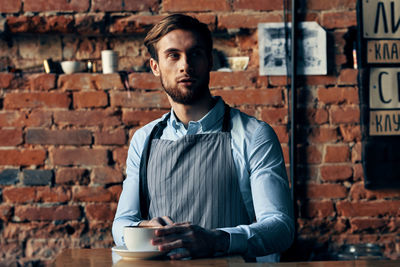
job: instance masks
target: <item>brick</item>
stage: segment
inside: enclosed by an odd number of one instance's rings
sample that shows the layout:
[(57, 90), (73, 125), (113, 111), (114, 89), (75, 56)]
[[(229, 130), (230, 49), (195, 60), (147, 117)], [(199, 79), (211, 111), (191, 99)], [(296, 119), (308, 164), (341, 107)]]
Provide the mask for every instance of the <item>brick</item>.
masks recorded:
[(36, 238), (34, 239), (30, 239), (26, 240), (26, 244), (25, 253), (27, 258), (30, 259), (40, 258), (44, 260), (46, 259), (50, 259), (54, 258), (58, 255), (59, 251), (73, 247), (71, 239), (67, 238)]
[(114, 168), (108, 167), (95, 167), (97, 168), (93, 168), (92, 173), (91, 181), (95, 184), (100, 184), (104, 185), (108, 184), (121, 183), (123, 180), (123, 176), (121, 171)]
[(213, 95), (217, 95), (223, 97), (224, 101), (231, 105), (266, 105), (279, 106), (284, 104), (284, 94), (282, 89), (269, 89), (263, 90), (248, 89), (244, 90), (212, 90)]
[(268, 11), (283, 10), (283, 2), (278, 0), (234, 0), (233, 3), (233, 9), (236, 10), (251, 10), (264, 11)]
[(58, 83), (57, 87), (62, 90), (78, 90), (82, 91), (91, 90), (105, 90), (109, 89), (118, 90), (124, 89), (124, 85), (122, 83), (121, 78), (118, 73), (106, 74), (77, 73), (67, 75), (60, 75), (58, 79)]
[(30, 85), (30, 89), (33, 91), (48, 91), (55, 88), (56, 86), (56, 76), (57, 75), (53, 74), (39, 73), (41, 74), (34, 74), (29, 77)]
[(114, 203), (109, 203), (107, 204), (89, 204), (85, 206), (85, 210), (86, 216), (89, 220), (109, 221), (113, 221), (115, 213), (116, 209), (116, 204)]
[(197, 19), (201, 22), (207, 24), (207, 25), (211, 32), (214, 32), (216, 29), (217, 18), (217, 14), (215, 13), (204, 13), (190, 12), (186, 14)]
[(270, 76), (268, 77), (269, 81), (269, 84), (273, 86), (288, 86), (286, 85), (290, 84), (290, 77), (289, 80), (287, 76)]
[(11, 33), (73, 33), (72, 25), (73, 26), (73, 15), (51, 15), (45, 16), (41, 15), (37, 16), (33, 16), (29, 15), (30, 16), (7, 17), (7, 24)]
[(76, 32), (80, 34), (91, 35), (98, 35), (102, 33), (105, 27), (105, 14), (103, 13), (79, 13), (74, 15), (74, 24), (73, 29), (77, 31)]
[(288, 133), (287, 126), (277, 125), (272, 126), (272, 127), (277, 136), (280, 143), (288, 143), (289, 138)]
[(160, 21), (165, 16), (155, 15), (148, 15), (150, 16), (142, 15), (132, 15), (123, 17), (116, 15), (111, 17), (111, 24), (109, 28), (109, 32), (114, 34), (121, 33), (146, 33), (151, 27), (153, 25)]
[(128, 75), (129, 83), (130, 87), (136, 89), (157, 90), (162, 88), (160, 80), (160, 78), (150, 73), (142, 72), (144, 73), (132, 73)]
[(55, 178), (55, 183), (58, 184), (62, 184), (71, 185), (76, 184), (85, 185), (89, 184), (90, 179), (89, 176), (89, 172), (87, 169), (81, 168), (72, 168), (62, 167), (64, 168), (60, 168), (56, 171)]
[(284, 159), (285, 164), (286, 164), (290, 163), (290, 159), (289, 155), (290, 151), (289, 153), (289, 148), (287, 144), (283, 144), (282, 146), (281, 144), (282, 150), (282, 151)]
[(45, 150), (37, 149), (27, 149), (21, 150), (11, 149), (9, 150), (0, 150), (0, 165), (11, 165), (15, 166), (24, 165), (24, 166), (29, 165), (43, 165), (46, 158), (46, 152)]
[(71, 12), (86, 12), (89, 8), (89, 0), (68, 0), (70, 1), (62, 0), (54, 0), (50, 2), (43, 0), (24, 0), (24, 4), (23, 11), (40, 12), (48, 11)]
[(357, 26), (357, 21), (356, 12), (352, 11), (341, 11), (337, 12), (327, 12), (322, 14), (322, 18), (321, 25), (322, 26), (327, 29), (342, 28), (348, 28), (353, 26)]
[(44, 221), (65, 220), (76, 220), (80, 219), (81, 215), (81, 211), (79, 206), (75, 205), (71, 206), (63, 205), (59, 205), (55, 206), (49, 207), (25, 206), (15, 206), (15, 217), (17, 221)]
[(112, 201), (112, 194), (105, 188), (101, 186), (75, 186), (72, 191), (72, 200), (76, 202), (108, 202)]
[(107, 149), (99, 148), (55, 148), (50, 150), (50, 156), (51, 162), (55, 165), (95, 165), (93, 166), (102, 165), (107, 165), (109, 161), (108, 157), (108, 153)]
[(0, 88), (5, 89), (10, 88), (13, 80), (14, 78), (14, 74), (10, 73), (0, 73)]
[(35, 189), (34, 187), (8, 187), (3, 189), (3, 197), (6, 203), (30, 203), (34, 202), (36, 198), (36, 194)]
[(359, 123), (360, 121), (360, 110), (358, 106), (356, 107), (348, 107), (350, 106), (341, 107), (333, 106), (335, 107), (331, 107), (330, 112), (332, 123), (336, 124), (345, 123)]
[(22, 143), (23, 139), (22, 136), (22, 130), (20, 129), (0, 129), (0, 146), (16, 146)]
[(333, 163), (342, 162), (348, 162), (350, 158), (350, 151), (349, 146), (345, 145), (339, 145), (331, 146), (333, 145), (330, 145), (326, 146), (326, 149), (324, 157), (324, 162), (329, 162)]
[(121, 125), (120, 115), (116, 112), (112, 110), (84, 110), (80, 111), (54, 111), (54, 123), (60, 126), (67, 126), (71, 125), (76, 126), (82, 126), (86, 127), (91, 126), (105, 127), (109, 127)]
[(10, 93), (5, 95), (4, 100), (4, 108), (7, 109), (33, 108), (45, 107), (46, 108), (68, 108), (70, 104), (70, 99), (68, 93), (61, 93), (53, 92), (49, 93), (45, 92), (36, 92), (32, 93), (22, 92), (20, 93)]
[(50, 221), (34, 221), (32, 222), (28, 222), (8, 223), (4, 230), (4, 237), (8, 239), (25, 240), (32, 238), (36, 239), (39, 238), (64, 238), (68, 236), (69, 238), (74, 237), (78, 237), (82, 235), (83, 230), (86, 226), (82, 222), (76, 221), (58, 221), (54, 223)]
[(343, 198), (347, 197), (347, 189), (343, 185), (337, 184), (317, 184), (313, 183), (307, 185), (305, 191), (306, 189), (306, 194), (307, 198), (314, 199), (334, 199)]
[(55, 187), (50, 187), (44, 186), (46, 187), (36, 187), (36, 197), (35, 201), (37, 202), (52, 203), (65, 203), (71, 200), (71, 191), (65, 187), (59, 187), (61, 186)]
[(312, 10), (316, 10), (321, 11), (335, 9), (355, 9), (356, 7), (356, 0), (332, 0), (328, 1), (312, 0), (308, 0), (306, 3), (307, 9)]
[(328, 122), (329, 118), (329, 114), (328, 111), (322, 108), (309, 108), (303, 109), (305, 108), (299, 108), (299, 110), (295, 112), (297, 113), (295, 114), (305, 114), (304, 118), (303, 115), (299, 116), (298, 117), (299, 122), (310, 125), (320, 125)]
[(356, 141), (360, 141), (361, 139), (361, 130), (360, 125), (345, 125), (341, 124), (339, 127), (341, 136), (343, 137), (343, 141), (348, 142)]
[(217, 24), (218, 29), (238, 29), (242, 28), (251, 29), (256, 29), (259, 23), (282, 22), (282, 15), (275, 13), (261, 13), (263, 14), (256, 13), (251, 15), (242, 13), (229, 13), (227, 14), (222, 14), (218, 16), (218, 26)]
[(286, 124), (288, 121), (288, 112), (287, 108), (263, 108), (261, 111), (261, 119), (266, 122), (270, 124)]
[(164, 114), (168, 112), (170, 110), (123, 110), (122, 117), (122, 121), (124, 125), (129, 126), (142, 126), (156, 119), (160, 118)]
[(159, 1), (157, 0), (145, 0), (141, 1), (133, 0), (124, 0), (123, 3), (124, 10), (129, 11), (147, 11), (156, 12), (158, 11)]
[(52, 112), (50, 111), (44, 110), (40, 110), (34, 109), (36, 110), (33, 110), (28, 114), (26, 119), (25, 121), (25, 125), (28, 127), (50, 127), (52, 123)]
[(335, 85), (337, 81), (337, 77), (332, 75), (309, 75), (305, 76), (302, 76), (298, 77), (300, 83), (303, 84), (307, 84), (308, 86), (327, 85), (325, 86), (331, 85)]
[(75, 109), (85, 108), (89, 108), (104, 107), (108, 105), (108, 96), (106, 92), (102, 91), (98, 91), (94, 92), (79, 92), (73, 93), (73, 105)]
[(11, 206), (2, 204), (1, 206), (0, 204), (0, 220), (4, 221), (2, 222), (7, 222), (11, 221), (11, 220), (13, 213), (13, 207)]
[(359, 181), (363, 179), (364, 178), (364, 174), (363, 167), (361, 163), (355, 163), (357, 164), (353, 164), (353, 180), (355, 181)]
[(369, 216), (373, 217), (382, 216), (399, 216), (399, 211), (400, 201), (396, 200), (386, 201), (379, 200), (377, 201), (369, 201), (357, 202), (341, 201), (336, 204), (337, 211), (341, 216), (352, 217)]
[(314, 127), (316, 128), (312, 128), (311, 133), (308, 139), (312, 143), (322, 143), (333, 142), (337, 141), (338, 137), (337, 128), (329, 127)]
[(23, 176), (22, 181), (24, 185), (38, 186), (39, 185), (48, 185), (52, 184), (53, 176), (53, 171), (51, 170), (33, 170), (25, 169), (27, 170), (23, 170)]
[(31, 144), (39, 144), (62, 145), (87, 145), (92, 143), (92, 138), (91, 131), (83, 129), (77, 130), (56, 130), (38, 129), (34, 129), (30, 128), (26, 130), (26, 134), (25, 139), (26, 139), (26, 143)]
[(389, 189), (373, 190), (369, 190), (364, 187), (364, 183), (363, 182), (359, 182), (352, 185), (350, 191), (350, 196), (352, 200), (375, 200), (375, 199), (382, 200), (389, 200), (394, 199), (398, 196), (399, 192), (399, 189)]
[(169, 102), (165, 93), (160, 91), (155, 91), (143, 93), (134, 91), (136, 92), (110, 92), (110, 102), (112, 107), (136, 108), (170, 108)]
[(184, 0), (164, 0), (162, 4), (163, 12), (176, 12), (199, 11), (211, 11), (215, 12), (222, 11), (230, 11), (231, 9), (229, 4), (227, 0), (198, 0), (195, 5), (192, 2)]
[(114, 1), (100, 0), (94, 0), (92, 3), (92, 8), (91, 6), (92, 11), (103, 11), (107, 12), (112, 11), (147, 11), (152, 10), (153, 12), (158, 11), (158, 5), (159, 5), (157, 0), (145, 0), (141, 1), (133, 0), (118, 0)]
[(108, 189), (111, 193), (113, 197), (113, 201), (118, 202), (120, 197), (120, 195), (122, 191), (122, 184), (118, 184), (116, 185), (110, 186)]
[(304, 217), (309, 218), (315, 218), (315, 217), (319, 218), (323, 218), (334, 215), (334, 210), (332, 201), (319, 201), (313, 200), (303, 204), (302, 209), (303, 209)]
[(21, 9), (21, 0), (0, 0), (0, 13), (16, 13), (20, 11)]
[(225, 72), (220, 72), (212, 71), (210, 74), (210, 88), (212, 89), (225, 88), (223, 87), (233, 88), (254, 87), (258, 77), (258, 73), (254, 71), (247, 71)]
[(22, 245), (21, 247), (21, 242), (13, 240), (8, 240), (6, 241), (1, 243), (0, 257), (2, 258), (2, 263), (4, 266), (8, 266), (12, 267), (16, 266), (20, 266), (17, 260), (15, 259), (20, 259), (24, 257), (24, 249)]
[(121, 147), (123, 148), (118, 148), (114, 149), (113, 154), (113, 161), (117, 163), (119, 165), (125, 166), (128, 152), (128, 147)]
[(0, 127), (19, 127), (24, 126), (24, 117), (22, 112), (16, 111), (0, 111)]
[(122, 0), (116, 0), (112, 1), (104, 0), (93, 0), (92, 3), (91, 10), (94, 11), (110, 12), (111, 11), (123, 11), (123, 7), (122, 5), (124, 1)]
[(245, 107), (241, 106), (243, 107), (237, 107), (237, 109), (238, 109), (242, 112), (246, 114), (257, 118), (259, 119), (261, 118), (257, 117), (257, 111), (253, 108), (248, 107), (250, 108), (248, 108), (244, 106)]
[(14, 185), (18, 183), (19, 181), (19, 169), (5, 169), (0, 172), (0, 185)]
[(387, 222), (387, 220), (386, 219), (378, 218), (351, 218), (350, 221), (351, 228), (351, 232), (355, 232), (369, 230), (374, 230), (376, 231), (386, 226)]
[(361, 162), (362, 158), (362, 146), (360, 142), (358, 143), (357, 143), (352, 147), (351, 154), (351, 160), (353, 163), (360, 162)]
[(305, 145), (298, 148), (298, 156), (299, 162), (313, 164), (317, 164), (321, 163), (322, 159), (322, 154), (318, 146), (312, 145)]
[(125, 130), (121, 128), (116, 128), (118, 129), (113, 129), (107, 130), (103, 129), (102, 131), (95, 132), (94, 135), (94, 141), (95, 145), (122, 145), (126, 144), (127, 139), (126, 135)]
[(347, 180), (352, 177), (353, 172), (351, 166), (343, 165), (329, 165), (327, 166), (322, 166), (320, 170), (321, 174), (321, 179), (324, 181), (329, 182), (333, 182)]
[(331, 87), (327, 88), (318, 88), (317, 93), (318, 97), (318, 101), (325, 104), (344, 104), (342, 103), (351, 104), (359, 104), (359, 100), (358, 91), (356, 88), (352, 87)]
[(340, 74), (338, 80), (338, 84), (343, 85), (357, 85), (358, 83), (357, 76), (358, 78), (358, 70), (356, 69), (348, 68), (346, 69), (342, 69), (340, 72)]

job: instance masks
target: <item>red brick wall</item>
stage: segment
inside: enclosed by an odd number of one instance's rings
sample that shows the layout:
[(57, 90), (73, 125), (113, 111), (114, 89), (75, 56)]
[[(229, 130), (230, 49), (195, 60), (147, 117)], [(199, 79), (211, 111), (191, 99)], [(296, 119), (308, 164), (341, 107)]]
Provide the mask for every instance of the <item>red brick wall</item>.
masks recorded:
[[(165, 14), (178, 11), (194, 15), (210, 26), (214, 33), (215, 47), (229, 56), (250, 56), (249, 68), (245, 71), (229, 73), (211, 72), (211, 86), (213, 94), (223, 96), (228, 103), (271, 124), (281, 140), (286, 162), (289, 163), (288, 134), (287, 130), (288, 112), (286, 77), (258, 76), (257, 23), (262, 22), (281, 22), (283, 17), (282, 0), (204, 0), (190, 3), (185, 0), (157, 0), (127, 1), (82, 0), (76, 1), (0, 0), (0, 11), (3, 15), (0, 29), (0, 92), (0, 261), (26, 263), (50, 260), (65, 247), (111, 247), (113, 243), (110, 231), (113, 217), (124, 176), (125, 161), (129, 140), (135, 130), (167, 111), (169, 106), (156, 78), (145, 72), (136, 72), (129, 75), (131, 91), (126, 91), (118, 75), (86, 74), (60, 75), (25, 72), (30, 68), (41, 65), (44, 59), (51, 57), (57, 61), (68, 59), (99, 59), (101, 50), (108, 47), (119, 52), (120, 69), (131, 70), (146, 69), (148, 56), (142, 44), (144, 34), (152, 24)], [(356, 70), (351, 69), (351, 58), (347, 57), (348, 36), (356, 25), (356, 0), (304, 1), (300, 14), (301, 20), (316, 21), (327, 30), (330, 75), (299, 77), (297, 81), (299, 98), (297, 113), (300, 121), (298, 154), (299, 160), (295, 186), (298, 223), (297, 243), (287, 258), (307, 260), (312, 253), (326, 252), (343, 244), (369, 242), (382, 246), (387, 257), (400, 258), (399, 236), (400, 220), (400, 190), (372, 191), (364, 189), (361, 161), (361, 139), (359, 97)], [(21, 76), (3, 71), (6, 64), (24, 70)]]

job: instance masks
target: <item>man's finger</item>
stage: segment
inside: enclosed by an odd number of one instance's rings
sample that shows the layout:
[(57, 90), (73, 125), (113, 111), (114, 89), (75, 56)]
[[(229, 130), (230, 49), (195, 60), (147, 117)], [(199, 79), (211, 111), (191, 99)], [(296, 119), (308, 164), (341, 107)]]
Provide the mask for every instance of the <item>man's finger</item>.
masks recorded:
[(156, 236), (161, 236), (175, 234), (181, 234), (191, 231), (190, 224), (172, 224), (174, 225), (169, 225), (163, 228), (159, 229), (156, 230), (155, 233)]
[(162, 216), (161, 218), (163, 219), (164, 223), (164, 225), (170, 225), (174, 224), (173, 220), (168, 216)]
[(165, 243), (158, 245), (158, 249), (161, 251), (171, 251), (171, 250), (179, 248), (183, 248), (187, 246), (187, 241), (186, 241), (183, 239), (178, 239), (171, 242)]

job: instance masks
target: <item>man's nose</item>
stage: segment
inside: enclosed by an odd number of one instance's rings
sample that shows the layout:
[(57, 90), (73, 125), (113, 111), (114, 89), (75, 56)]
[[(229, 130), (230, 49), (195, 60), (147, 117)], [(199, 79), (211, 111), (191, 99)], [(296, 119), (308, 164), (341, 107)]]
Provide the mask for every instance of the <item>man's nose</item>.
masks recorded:
[(184, 72), (189, 73), (194, 70), (193, 69), (193, 68), (191, 60), (188, 56), (183, 56), (182, 58), (181, 56), (180, 72)]

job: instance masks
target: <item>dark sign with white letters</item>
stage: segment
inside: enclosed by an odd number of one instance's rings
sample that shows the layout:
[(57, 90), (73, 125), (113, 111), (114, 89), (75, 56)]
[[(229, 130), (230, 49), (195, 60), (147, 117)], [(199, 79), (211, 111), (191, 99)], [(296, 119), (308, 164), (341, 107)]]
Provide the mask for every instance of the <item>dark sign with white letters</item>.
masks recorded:
[(363, 134), (362, 141), (362, 160), (364, 172), (365, 187), (372, 189), (400, 187), (400, 0), (363, 0), (358, 2), (358, 36), (360, 95), (361, 118)]

